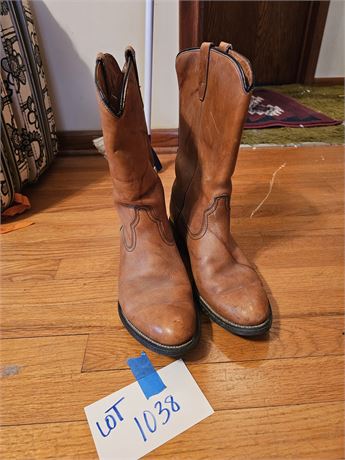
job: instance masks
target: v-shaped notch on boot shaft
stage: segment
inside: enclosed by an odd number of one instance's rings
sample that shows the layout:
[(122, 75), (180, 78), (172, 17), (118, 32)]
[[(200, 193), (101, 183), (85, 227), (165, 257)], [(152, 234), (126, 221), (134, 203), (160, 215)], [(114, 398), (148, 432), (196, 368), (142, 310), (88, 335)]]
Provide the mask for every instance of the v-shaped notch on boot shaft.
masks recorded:
[(95, 77), (95, 81), (101, 100), (110, 112), (117, 117), (121, 116), (125, 107), (128, 79), (131, 71), (133, 72), (137, 83), (139, 87), (139, 80), (135, 57), (135, 53), (132, 47), (128, 46), (125, 51), (125, 64), (121, 70), (116, 60), (111, 54), (105, 53), (99, 53), (96, 58)]
[[(118, 200), (132, 201), (134, 192), (137, 199), (157, 182), (156, 173), (153, 169), (159, 170), (158, 160), (154, 159), (147, 129), (134, 51), (130, 46), (125, 49), (125, 62), (122, 71), (113, 56), (107, 53), (99, 53), (96, 60), (95, 77), (104, 144), (106, 155), (113, 180), (123, 181), (129, 183), (141, 183), (141, 189), (130, 186), (125, 194), (123, 187), (121, 187), (122, 197), (117, 196)], [(144, 175), (146, 179), (150, 176), (149, 180), (144, 180)]]

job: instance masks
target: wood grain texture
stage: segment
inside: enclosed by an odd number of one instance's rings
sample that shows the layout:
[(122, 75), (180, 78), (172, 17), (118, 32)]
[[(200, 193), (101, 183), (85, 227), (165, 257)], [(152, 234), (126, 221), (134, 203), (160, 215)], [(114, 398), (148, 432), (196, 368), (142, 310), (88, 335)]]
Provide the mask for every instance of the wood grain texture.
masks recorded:
[[(224, 411), (216, 411), (214, 415), (149, 454), (147, 458), (186, 459), (209, 459), (210, 457), (221, 460), (228, 459), (297, 459), (326, 460), (343, 458), (343, 418), (344, 414), (343, 405), (339, 403), (317, 404), (260, 408)], [(1, 429), (1, 437), (7, 441), (0, 444), (0, 455), (7, 460), (32, 459), (66, 459), (95, 460), (97, 456), (87, 423), (82, 421), (32, 425), (20, 427), (20, 442), (18, 442), (18, 427), (5, 427)]]
[[(189, 369), (212, 406), (215, 410), (219, 410), (312, 403), (342, 401), (344, 397), (343, 390), (343, 374), (338, 370), (343, 368), (343, 355), (309, 358), (247, 361), (235, 363), (231, 362), (210, 364), (205, 369), (202, 365), (190, 364)], [(72, 373), (68, 375), (58, 374), (53, 377), (40, 375), (28, 376), (17, 374), (12, 378), (8, 377), (3, 380), (2, 386), (4, 391), (1, 407), (1, 419), (3, 425), (72, 421), (84, 419), (83, 407), (113, 392), (115, 388), (120, 388), (132, 382), (134, 377), (129, 369), (122, 370), (79, 373)], [(20, 411), (20, 420), (16, 420)], [(36, 393), (31, 393), (34, 387)], [(322, 369), (322, 378), (319, 377)]]
[[(241, 151), (233, 184), (232, 225), (234, 235), (245, 252), (257, 266), (267, 288), (274, 311), (274, 322), (270, 334), (263, 338), (251, 340), (235, 337), (202, 317), (202, 339), (198, 348), (185, 357), (188, 367), (214, 408), (215, 414), (152, 453), (151, 458), (187, 459), (226, 458), (252, 459), (285, 458), (338, 459), (343, 457), (343, 297), (343, 147), (314, 147), (313, 148), (255, 149)], [(134, 381), (126, 363), (127, 358), (138, 354), (142, 349), (123, 328), (116, 311), (120, 223), (113, 208), (111, 186), (106, 162), (101, 156), (75, 157), (58, 157), (39, 183), (27, 189), (33, 208), (24, 216), (35, 222), (32, 226), (2, 236), (1, 389), (1, 406), (2, 440), (0, 454), (4, 459), (94, 459), (96, 454), (83, 410), (84, 406)], [(174, 173), (174, 154), (161, 156), (164, 167), (162, 177), (168, 205)], [(266, 194), (273, 172), (284, 162), (286, 166), (277, 175), (270, 197), (251, 219), (251, 214)], [(150, 358), (156, 367), (167, 365), (171, 360), (149, 352)]]
[(86, 335), (54, 336), (37, 338), (23, 338), (4, 340), (1, 341), (1, 362), (5, 364), (0, 371), (2, 376), (6, 375), (6, 368), (13, 366), (17, 367), (18, 371), (16, 375), (20, 373), (20, 378), (30, 376), (49, 376), (54, 378), (55, 375), (69, 375), (73, 373), (77, 374), (81, 372), (88, 336)]
[[(275, 321), (268, 337), (252, 339), (246, 339), (230, 334), (219, 326), (212, 324), (203, 316), (201, 341), (198, 347), (187, 354), (184, 361), (188, 364), (199, 363), (220, 363), (229, 361), (236, 362), (290, 358), (295, 358), (342, 354), (344, 341), (343, 332), (344, 328), (342, 316), (322, 316), (306, 318), (283, 318)], [(126, 357), (140, 354), (142, 347), (134, 339), (129, 341), (125, 328), (115, 330), (110, 329), (98, 334), (90, 334), (85, 353), (83, 368), (84, 372), (100, 370), (111, 370), (119, 368), (121, 362), (126, 368)], [(148, 352), (150, 359), (155, 366), (163, 366), (172, 362), (170, 358)]]
[(222, 1), (207, 1), (199, 2), (182, 0), (180, 4), (180, 49), (198, 46), (204, 41), (210, 41), (217, 45), (221, 41), (226, 41), (233, 44), (234, 48), (249, 59), (252, 63), (257, 84), (278, 84), (302, 82), (312, 83), (315, 71), (328, 10), (328, 1)]

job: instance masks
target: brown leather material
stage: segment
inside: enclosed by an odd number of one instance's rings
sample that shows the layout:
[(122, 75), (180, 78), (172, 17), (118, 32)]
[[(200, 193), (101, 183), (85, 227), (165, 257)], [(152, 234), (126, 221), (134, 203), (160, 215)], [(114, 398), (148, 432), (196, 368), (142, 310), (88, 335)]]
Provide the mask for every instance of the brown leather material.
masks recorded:
[(232, 44), (225, 42), (221, 41), (217, 48), (221, 51), (235, 58), (237, 61), (241, 66), (245, 76), (247, 85), (250, 87), (253, 85), (254, 81), (252, 69), (249, 60), (240, 54), (233, 50)]
[[(170, 209), (170, 214), (177, 234), (187, 248), (194, 280), (200, 297), (217, 316), (230, 323), (245, 327), (256, 326), (268, 321), (271, 313), (268, 300), (259, 277), (233, 238), (230, 231), (230, 203), (232, 187), (231, 178), (234, 173), (243, 126), (247, 112), (251, 94), (250, 87), (253, 81), (253, 74), (248, 61), (233, 50), (229, 44), (222, 42), (219, 48), (203, 44), (200, 49), (183, 50), (177, 57), (176, 64), (180, 95), (180, 111), (179, 148), (176, 161), (176, 179), (173, 186)], [(200, 69), (207, 69), (207, 90), (202, 101), (199, 96), (200, 86)], [(208, 63), (205, 65), (205, 56), (208, 56)]]
[(222, 52), (227, 53), (228, 53), (228, 51), (233, 49), (232, 44), (225, 42), (221, 41), (219, 45), (218, 46), (218, 47)]
[(95, 74), (105, 148), (113, 184), (114, 203), (122, 223), (121, 238), (119, 280), (119, 302), (122, 314), (136, 336), (143, 337), (147, 341), (167, 349), (190, 343), (196, 332), (197, 318), (189, 279), (175, 243), (166, 213), (162, 183), (152, 165), (150, 145), (146, 125), (135, 60), (134, 50), (128, 48), (125, 54), (126, 62), (122, 72), (113, 57), (108, 54), (98, 54)]

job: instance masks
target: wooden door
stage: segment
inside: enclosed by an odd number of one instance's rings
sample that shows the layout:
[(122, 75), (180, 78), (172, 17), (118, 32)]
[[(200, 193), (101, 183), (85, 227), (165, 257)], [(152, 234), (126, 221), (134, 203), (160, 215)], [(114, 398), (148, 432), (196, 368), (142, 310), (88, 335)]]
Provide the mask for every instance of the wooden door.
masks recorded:
[(253, 66), (257, 84), (282, 84), (300, 82), (306, 82), (311, 83), (313, 80), (329, 5), (329, 1), (180, 1), (180, 49), (201, 45), (202, 41), (210, 41), (216, 44), (222, 40), (232, 43), (235, 49), (249, 58)]

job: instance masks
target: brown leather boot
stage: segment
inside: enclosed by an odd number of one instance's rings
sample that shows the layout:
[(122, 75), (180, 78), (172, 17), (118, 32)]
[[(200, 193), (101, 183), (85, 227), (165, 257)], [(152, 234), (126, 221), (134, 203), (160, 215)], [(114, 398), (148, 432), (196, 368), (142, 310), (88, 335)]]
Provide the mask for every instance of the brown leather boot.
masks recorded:
[(99, 97), (99, 106), (106, 152), (113, 184), (115, 204), (122, 224), (121, 237), (119, 281), (119, 298), (118, 311), (123, 324), (138, 341), (153, 351), (170, 356), (180, 356), (197, 344), (199, 336), (198, 320), (189, 279), (175, 243), (167, 217), (162, 184), (153, 166), (150, 144), (147, 131), (139, 85), (134, 50), (129, 47), (125, 53), (126, 62), (122, 71), (113, 57), (108, 54), (99, 54), (97, 58), (95, 76)]
[(176, 63), (180, 94), (179, 148), (176, 161), (176, 179), (173, 186), (170, 211), (176, 239), (187, 251), (199, 301), (203, 309), (211, 319), (226, 329), (238, 335), (250, 336), (264, 333), (270, 328), (272, 320), (270, 305), (258, 275), (235, 242), (230, 232), (230, 216), (231, 178), (234, 172), (243, 125), (246, 116), (253, 83), (252, 69), (247, 59), (232, 50), (231, 45), (222, 42), (218, 48), (209, 43), (203, 43), (200, 48), (184, 50), (177, 56)]

